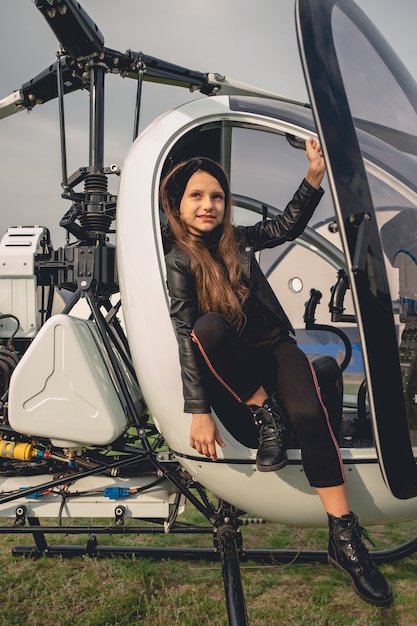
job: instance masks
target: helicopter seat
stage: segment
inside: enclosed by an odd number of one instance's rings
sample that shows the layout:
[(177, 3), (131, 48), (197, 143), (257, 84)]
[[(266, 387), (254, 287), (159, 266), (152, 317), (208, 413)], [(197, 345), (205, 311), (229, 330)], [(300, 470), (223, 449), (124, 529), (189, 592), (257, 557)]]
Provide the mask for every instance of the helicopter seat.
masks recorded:
[(336, 439), (339, 437), (341, 428), (343, 407), (343, 377), (341, 368), (334, 357), (324, 354), (310, 354), (308, 357), (315, 371), (323, 400), (329, 416), (330, 423)]

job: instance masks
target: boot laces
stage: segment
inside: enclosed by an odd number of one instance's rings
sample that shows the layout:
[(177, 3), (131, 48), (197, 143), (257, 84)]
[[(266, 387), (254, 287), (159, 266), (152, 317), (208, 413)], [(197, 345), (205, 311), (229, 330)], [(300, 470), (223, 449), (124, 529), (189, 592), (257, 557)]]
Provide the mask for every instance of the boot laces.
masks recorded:
[(285, 431), (285, 428), (278, 417), (278, 420), (267, 407), (268, 415), (267, 420), (263, 415), (259, 420), (260, 428), (259, 439), (262, 444), (269, 441), (280, 442), (284, 435)]
[(359, 572), (370, 566), (373, 567), (374, 565), (373, 561), (364, 543), (363, 538), (375, 547), (374, 543), (369, 536), (365, 528), (359, 525), (357, 518), (355, 518), (351, 526), (352, 534), (349, 543), (350, 558), (355, 564), (355, 569)]

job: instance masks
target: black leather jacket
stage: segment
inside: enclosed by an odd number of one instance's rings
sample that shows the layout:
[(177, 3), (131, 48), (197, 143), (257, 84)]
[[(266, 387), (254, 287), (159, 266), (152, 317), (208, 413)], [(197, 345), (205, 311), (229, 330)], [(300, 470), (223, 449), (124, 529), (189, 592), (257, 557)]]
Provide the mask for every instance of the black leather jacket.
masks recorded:
[[(251, 285), (255, 285), (251, 293), (278, 317), (280, 321), (290, 332), (294, 333), (292, 326), (283, 309), (255, 259), (254, 253), (265, 248), (271, 248), (297, 238), (304, 230), (323, 194), (323, 189), (317, 190), (304, 180), (287, 206), (283, 214), (272, 220), (261, 221), (252, 226), (240, 226), (236, 228), (243, 265)], [(190, 271), (188, 257), (174, 245), (166, 255), (167, 284), (171, 301), (170, 313), (178, 343), (184, 398), (184, 411), (188, 413), (210, 413), (211, 409), (210, 403), (203, 380), (199, 351), (191, 336), (191, 332), (197, 319), (201, 316), (197, 296), (194, 278)]]

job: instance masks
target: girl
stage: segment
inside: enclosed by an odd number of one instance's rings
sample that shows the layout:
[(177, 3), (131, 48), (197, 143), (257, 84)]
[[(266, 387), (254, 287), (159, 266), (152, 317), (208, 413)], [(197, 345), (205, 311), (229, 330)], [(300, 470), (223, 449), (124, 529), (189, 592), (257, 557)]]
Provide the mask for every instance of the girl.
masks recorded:
[[(178, 342), (184, 395), (184, 411), (192, 414), (189, 445), (215, 462), (217, 456), (216, 447), (224, 444), (211, 413), (212, 405), (206, 381), (209, 370), (240, 403), (247, 406), (259, 430), (259, 444), (256, 461), (258, 471), (276, 471), (287, 465), (286, 434), (290, 422), (298, 437), (306, 476), (319, 495), (329, 519), (329, 562), (349, 576), (355, 590), (362, 599), (377, 605), (388, 605), (392, 599), (391, 588), (374, 564), (361, 538), (363, 531), (348, 504), (342, 460), (317, 385), (316, 377), (306, 356), (297, 346), (291, 324), (255, 259), (254, 252), (295, 239), (303, 232), (323, 193), (321, 184), (326, 170), (320, 143), (312, 137), (306, 141), (306, 153), (309, 163), (307, 174), (281, 216), (246, 227), (232, 225), (230, 188), (226, 175), (220, 165), (205, 157), (196, 157), (174, 167), (161, 182), (160, 199), (168, 220), (165, 232), (167, 281), (171, 302), (170, 314)], [(272, 369), (265, 371), (265, 362), (273, 363)]]

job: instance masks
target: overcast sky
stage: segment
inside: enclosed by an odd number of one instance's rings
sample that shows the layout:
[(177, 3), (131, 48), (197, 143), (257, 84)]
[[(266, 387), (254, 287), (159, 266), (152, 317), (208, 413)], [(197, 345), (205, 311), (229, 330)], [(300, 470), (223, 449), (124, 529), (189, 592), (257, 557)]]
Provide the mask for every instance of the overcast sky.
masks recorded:
[[(103, 33), (106, 46), (123, 52), (132, 49), (202, 72), (218, 72), (232, 78), (303, 101), (308, 99), (297, 50), (293, 0), (149, 0), (81, 0), (81, 4)], [(12, 224), (40, 224), (50, 227), (56, 248), (63, 243), (64, 233), (57, 224), (70, 205), (61, 198), (61, 173), (57, 101), (36, 107), (30, 114), (23, 112), (0, 121), (0, 181), (1, 187), (0, 238)], [(0, 0), (0, 99), (8, 95), (55, 61), (58, 44), (41, 13), (30, 0)], [(417, 79), (417, 46), (415, 35), (417, 20), (417, 0), (357, 0), (358, 4), (373, 21), (401, 58), (413, 76)], [(106, 114), (105, 165), (116, 163), (122, 165), (132, 137), (136, 82), (110, 75), (106, 79)], [(68, 173), (88, 164), (88, 104), (87, 91), (66, 96), (65, 108), (68, 131)], [(193, 97), (185, 90), (156, 85), (144, 84), (141, 127), (165, 111)]]

